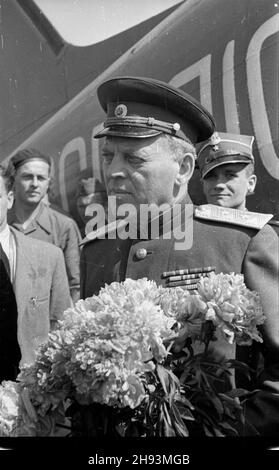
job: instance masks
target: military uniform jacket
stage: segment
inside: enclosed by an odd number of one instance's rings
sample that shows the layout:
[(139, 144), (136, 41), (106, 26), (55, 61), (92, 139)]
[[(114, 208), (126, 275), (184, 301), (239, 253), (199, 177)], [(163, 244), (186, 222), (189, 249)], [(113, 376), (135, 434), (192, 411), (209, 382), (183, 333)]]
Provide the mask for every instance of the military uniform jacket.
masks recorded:
[(175, 238), (165, 239), (161, 236), (157, 239), (126, 240), (118, 239), (95, 239), (84, 244), (81, 255), (81, 298), (85, 298), (98, 293), (101, 287), (114, 281), (122, 281), (126, 278), (138, 279), (145, 277), (154, 281), (158, 284), (166, 286), (167, 278), (162, 276), (164, 272), (175, 271), (181, 269), (215, 267), (215, 273), (242, 273), (247, 287), (252, 290), (259, 292), (266, 320), (263, 326), (263, 334), (266, 353), (266, 370), (269, 376), (263, 377), (263, 382), (268, 384), (269, 389), (273, 389), (279, 392), (279, 301), (279, 283), (278, 274), (279, 268), (278, 237), (273, 229), (266, 223), (261, 229), (252, 227), (249, 221), (250, 213), (244, 215), (249, 220), (241, 225), (237, 222), (225, 221), (218, 217), (211, 217), (210, 213), (204, 216), (198, 209), (192, 220), (184, 221), (184, 229), (191, 222), (193, 227), (193, 241), (190, 247), (184, 250), (175, 250)]

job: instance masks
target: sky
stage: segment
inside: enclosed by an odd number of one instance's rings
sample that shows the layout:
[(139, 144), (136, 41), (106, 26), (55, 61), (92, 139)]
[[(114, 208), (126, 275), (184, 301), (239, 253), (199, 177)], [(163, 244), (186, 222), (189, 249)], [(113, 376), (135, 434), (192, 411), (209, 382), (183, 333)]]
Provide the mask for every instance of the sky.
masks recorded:
[(100, 42), (133, 26), (167, 9), (180, 2), (182, 0), (35, 0), (43, 12), (50, 20), (60, 34), (66, 41), (78, 46), (82, 46)]

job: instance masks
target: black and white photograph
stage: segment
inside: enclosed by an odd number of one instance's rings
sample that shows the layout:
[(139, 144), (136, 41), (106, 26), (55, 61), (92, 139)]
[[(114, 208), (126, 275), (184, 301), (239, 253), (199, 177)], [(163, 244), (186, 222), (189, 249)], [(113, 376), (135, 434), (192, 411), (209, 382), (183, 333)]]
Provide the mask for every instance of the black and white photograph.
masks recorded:
[(263, 0), (0, 0), (0, 455), (0, 464), (75, 466), (80, 469), (103, 466), (115, 468), (150, 465), (199, 467), (203, 465), (273, 465), (279, 458), (279, 60), (279, 1)]

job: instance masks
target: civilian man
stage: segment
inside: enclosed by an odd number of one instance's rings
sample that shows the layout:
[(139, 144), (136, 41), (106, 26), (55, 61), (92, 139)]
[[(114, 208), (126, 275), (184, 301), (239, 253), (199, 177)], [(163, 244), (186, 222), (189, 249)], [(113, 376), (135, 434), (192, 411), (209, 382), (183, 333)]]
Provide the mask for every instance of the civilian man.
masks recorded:
[(11, 227), (7, 223), (7, 212), (13, 205), (13, 177), (10, 167), (8, 170), (0, 166), (0, 275), (0, 307), (1, 311), (0, 320), (0, 380), (9, 379), (13, 381), (16, 377), (19, 363), (30, 363), (34, 361), (36, 348), (47, 339), (50, 329), (54, 327), (57, 321), (62, 315), (63, 311), (71, 305), (70, 296), (63, 255), (60, 249), (46, 242), (30, 239)]
[(79, 230), (75, 222), (69, 217), (50, 207), (44, 201), (49, 186), (50, 180), (51, 161), (50, 157), (41, 153), (35, 149), (21, 149), (12, 157), (11, 162), (15, 170), (15, 200), (14, 205), (9, 214), (8, 220), (9, 224), (26, 235), (36, 239), (46, 241), (53, 244), (62, 249), (64, 256), (70, 290), (73, 303), (79, 299), (80, 280), (79, 277), (79, 264), (80, 252), (79, 248), (80, 238)]

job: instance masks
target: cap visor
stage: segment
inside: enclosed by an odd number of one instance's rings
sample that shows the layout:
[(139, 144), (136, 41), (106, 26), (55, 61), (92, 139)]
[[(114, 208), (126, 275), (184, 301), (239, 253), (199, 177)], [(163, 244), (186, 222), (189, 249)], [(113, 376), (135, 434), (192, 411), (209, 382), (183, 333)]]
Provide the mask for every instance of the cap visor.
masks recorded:
[(210, 171), (219, 166), (227, 164), (240, 163), (246, 164), (253, 163), (253, 161), (252, 160), (247, 158), (247, 157), (238, 156), (233, 158), (232, 158), (221, 161), (212, 162), (202, 173), (202, 178), (204, 178)]
[(121, 126), (121, 129), (119, 126), (119, 129), (115, 128), (108, 128), (110, 127), (105, 128), (96, 134), (95, 133), (94, 138), (101, 138), (107, 136), (111, 136), (127, 138), (147, 138), (156, 136), (162, 134), (162, 132), (157, 130), (151, 130), (144, 128), (129, 128)]

